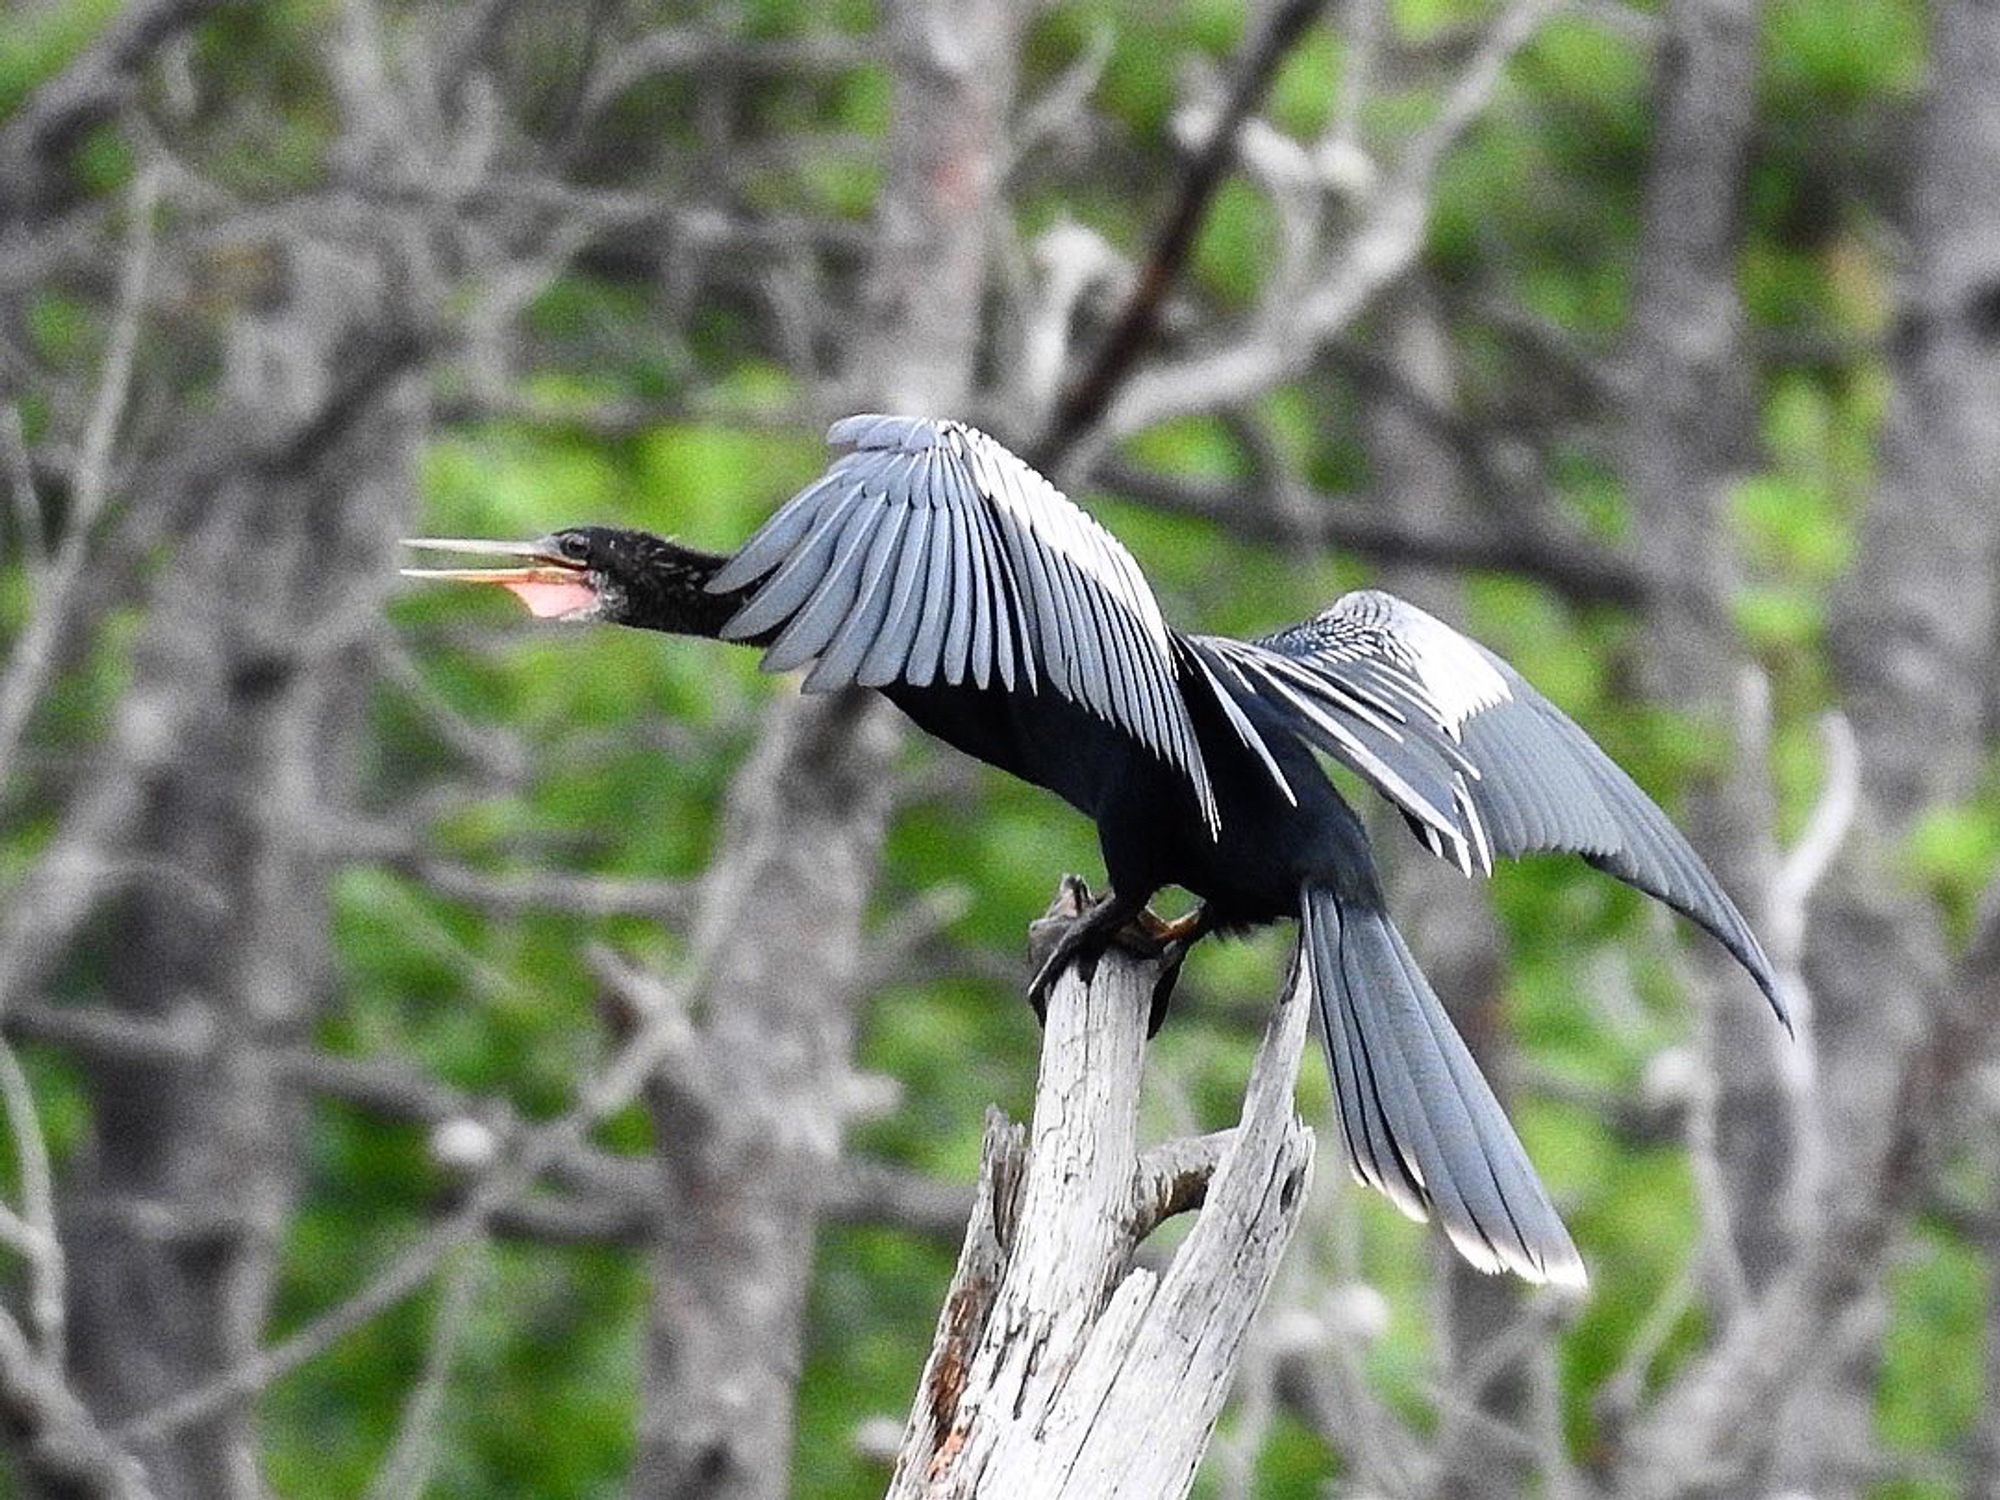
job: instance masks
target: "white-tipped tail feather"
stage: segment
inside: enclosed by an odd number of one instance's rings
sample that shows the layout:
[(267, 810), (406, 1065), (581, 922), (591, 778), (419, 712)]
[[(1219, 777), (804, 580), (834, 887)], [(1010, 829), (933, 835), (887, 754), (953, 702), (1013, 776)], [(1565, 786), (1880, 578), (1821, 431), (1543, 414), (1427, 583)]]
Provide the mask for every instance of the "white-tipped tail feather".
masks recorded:
[(1344, 899), (1329, 886), (1312, 885), (1301, 893), (1301, 956), (1322, 1025), (1345, 1152), (1355, 1178), (1379, 1189), (1414, 1219), (1436, 1218), (1456, 1249), (1474, 1266), (1489, 1273), (1508, 1269), (1531, 1281), (1583, 1288), (1587, 1279), (1581, 1259), (1504, 1113), (1397, 930), (1377, 904)]

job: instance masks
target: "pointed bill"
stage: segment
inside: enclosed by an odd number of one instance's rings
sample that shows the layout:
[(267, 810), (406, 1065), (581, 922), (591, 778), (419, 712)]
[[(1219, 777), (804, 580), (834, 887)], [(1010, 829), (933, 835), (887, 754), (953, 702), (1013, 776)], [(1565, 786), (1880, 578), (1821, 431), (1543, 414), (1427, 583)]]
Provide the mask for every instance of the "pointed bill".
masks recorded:
[(456, 538), (406, 538), (401, 545), (418, 550), (519, 559), (528, 565), (514, 568), (453, 567), (400, 569), (401, 576), (428, 581), (449, 581), (496, 584), (515, 594), (536, 618), (576, 617), (597, 606), (597, 592), (585, 567), (556, 555), (546, 541), (522, 542)]

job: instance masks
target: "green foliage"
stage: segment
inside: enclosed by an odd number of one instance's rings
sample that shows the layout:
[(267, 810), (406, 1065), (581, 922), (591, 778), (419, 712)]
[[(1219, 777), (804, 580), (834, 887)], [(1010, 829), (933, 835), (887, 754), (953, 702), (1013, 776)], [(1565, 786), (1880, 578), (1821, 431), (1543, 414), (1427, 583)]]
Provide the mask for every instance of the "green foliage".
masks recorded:
[(1579, 18), (1548, 24), (1520, 58), (1512, 81), (1528, 108), (1493, 112), (1442, 165), (1430, 239), (1432, 259), (1447, 276), (1504, 277), (1529, 309), (1564, 327), (1598, 334), (1618, 327), (1624, 315), (1638, 212), (1638, 193), (1650, 121), (1646, 53), (1631, 37)]
[[(1978, 1252), (1947, 1232), (1930, 1229), (1922, 1231), (1890, 1276), (1892, 1315), (1884, 1346), (1878, 1418), (1880, 1435), (1891, 1453), (1910, 1456), (1962, 1452), (1990, 1395), (1985, 1389), (1984, 1366), (1990, 1275)], [(1942, 1477), (1927, 1480), (1913, 1476), (1883, 1486), (1881, 1500), (1943, 1500), (1959, 1491)]]
[(1247, 305), (1266, 278), (1276, 252), (1277, 214), (1264, 195), (1241, 180), (1230, 180), (1219, 189), (1195, 245), (1192, 259), (1195, 275), (1221, 298), (1225, 305)]
[(825, 465), (825, 451), (817, 433), (768, 434), (714, 425), (662, 427), (639, 441), (637, 491), (646, 498), (646, 509), (635, 518), (635, 524), (656, 526), (695, 544), (725, 548), (740, 540), (745, 529), (783, 497), (813, 479)]
[(1180, 476), (1239, 480), (1249, 477), (1246, 463), (1227, 427), (1218, 417), (1192, 416), (1161, 423), (1134, 437), (1128, 446), (1133, 458), (1140, 463)]
[(1341, 86), (1341, 41), (1335, 28), (1324, 21), (1310, 26), (1279, 67), (1266, 98), (1264, 114), (1278, 129), (1307, 140), (1325, 129), (1332, 122), (1334, 102)]
[(817, 1337), (799, 1388), (800, 1414), (794, 1493), (802, 1500), (832, 1500), (881, 1493), (889, 1476), (855, 1452), (854, 1433), (863, 1421), (887, 1415), (900, 1419), (907, 1411), (937, 1319), (935, 1289), (948, 1283), (956, 1256), (950, 1248), (879, 1230), (839, 1229), (822, 1234), (811, 1316)]
[(1854, 110), (1912, 94), (1922, 74), (1924, 49), (1924, 9), (1910, 0), (1777, 0), (1763, 11), (1768, 88), (1781, 98), (1812, 97), (1827, 109)]
[(1970, 935), (1981, 895), (2000, 868), (2000, 795), (1989, 794), (1969, 804), (1937, 806), (1926, 810), (1909, 833), (1906, 851), (1910, 872), (1935, 898), (1960, 938)]
[(85, 351), (92, 332), (92, 322), (88, 308), (82, 299), (57, 292), (49, 292), (31, 299), (28, 309), (28, 326), (39, 354), (53, 362), (68, 363), (77, 361)]
[[(1923, 67), (1925, 10), (1913, 0), (1777, 0), (1762, 9), (1763, 72), (1737, 287), (1759, 348), (1757, 464), (1732, 490), (1733, 623), (1773, 684), (1773, 775), (1789, 833), (1824, 779), (1814, 717), (1827, 703), (1827, 602), (1852, 564), (1888, 396), (1883, 360), (1901, 254), (1884, 223), (1905, 167), (1882, 123), (1911, 109)], [(413, 590), (390, 605), (391, 623), (422, 661), (423, 693), (387, 687), (372, 707), (371, 806), (425, 794), (440, 811), (420, 831), (439, 857), (494, 876), (538, 868), (660, 878), (698, 875), (714, 841), (716, 812), (772, 685), (747, 655), (627, 633), (531, 627), (503, 597)], [(579, 520), (640, 525), (718, 549), (732, 545), (824, 462), (813, 392), (777, 349), (754, 255), (729, 277), (665, 292), (606, 242), (539, 290), (521, 323), (532, 358), (505, 393), (549, 420), (459, 420), (422, 455), (422, 531), (526, 539)], [(1630, 544), (1630, 519), (1603, 413), (1556, 390), (1563, 360), (1525, 358), (1520, 323), (1597, 375), (1625, 335), (1660, 52), (1643, 27), (1564, 12), (1514, 61), (1492, 108), (1440, 165), (1424, 266), (1451, 335), (1465, 417), (1531, 453), (1570, 515), (1610, 549)], [(856, 1148), (942, 1179), (971, 1179), (986, 1105), (1026, 1113), (1038, 1035), (1018, 992), (1023, 930), (1060, 870), (1101, 871), (1092, 829), (1047, 797), (990, 772), (950, 772), (891, 828), (879, 916), (946, 889), (964, 897), (949, 934), (987, 963), (890, 985), (867, 1001), (856, 1064), (899, 1081), (897, 1109), (853, 1132)], [(318, 1040), (340, 1056), (399, 1059), (538, 1120), (564, 1111), (606, 1047), (583, 950), (602, 942), (662, 970), (682, 957), (659, 923), (489, 912), (365, 860), (343, 869), (328, 897), (341, 1000)], [(610, 1495), (630, 1464), (648, 1276), (631, 1254), (500, 1245), (481, 1252), (472, 1320), (456, 1352), (434, 1495)], [(761, 79), (718, 117), (696, 76), (649, 77), (609, 105), (584, 177), (618, 186), (625, 165), (662, 204), (868, 223), (896, 101), (886, 62)], [(1222, 77), (1249, 31), (1240, 0), (1067, 0), (1033, 16), (1020, 71), (1030, 98), (1109, 38), (1087, 151), (1066, 140), (1009, 165), (1007, 244), (1069, 217), (1138, 255), (1154, 233), (1185, 156), (1168, 127), (1195, 79)], [(1688, 1026), (1665, 939), (1638, 899), (1572, 859), (1533, 858), (1498, 871), (1490, 888), (1507, 944), (1506, 1022), (1539, 1074), (1623, 1099)], [(1621, 1141), (1596, 1112), (1528, 1090), (1515, 1115), (1589, 1262), (1594, 1285), (1560, 1345), (1566, 1434), (1581, 1457), (1597, 1438), (1592, 1402), (1688, 1265), (1696, 1212), (1685, 1152)], [(879, 1494), (885, 1476), (854, 1452), (857, 1423), (906, 1411), (953, 1250), (877, 1228), (821, 1236), (799, 1413), (798, 1494), (820, 1500)], [(253, 204), (328, 187), (340, 107), (323, 58), (336, 0), (227, 6), (194, 34), (199, 119), (154, 130), (200, 134), (213, 191)], [(1634, 622), (1510, 576), (1470, 580), (1463, 617), (1670, 806), (1728, 755), (1730, 733), (1634, 699)], [(367, 1281), (452, 1200), (418, 1130), (321, 1105), (282, 1258), (275, 1332), (296, 1328)], [(359, 1494), (377, 1470), (424, 1356), (440, 1300), (426, 1290), (279, 1384), (262, 1408), (267, 1480), (280, 1496)], [(1896, 1278), (1878, 1416), (1885, 1443), (1922, 1461), (1957, 1449), (1978, 1414), (1985, 1266), (1946, 1228), (1926, 1228)], [(1090, 493), (1081, 498), (1132, 547), (1176, 623), (1247, 635), (1303, 616), (1372, 576), (1356, 559), (1249, 545), (1217, 526)], [(1370, 481), (1357, 383), (1331, 358), (1243, 412), (1162, 423), (1126, 445), (1136, 464), (1229, 487), (1254, 478), (1247, 422), (1334, 505), (1358, 504)], [(1211, 1128), (1229, 1121), (1288, 938), (1206, 945), (1190, 963), (1175, 1019), (1153, 1047), (1149, 1121)], [(0, 829), (0, 881), (11, 887), (56, 829), (50, 783), (104, 737), (144, 615), (131, 608), (67, 651)], [(1354, 1195), (1360, 1274), (1390, 1302), (1389, 1331), (1362, 1356), (1366, 1375), (1400, 1413), (1436, 1418), (1431, 1242), (1381, 1202)], [(1180, 294), (1229, 319), (1256, 301), (1276, 262), (1278, 221), (1265, 190), (1238, 173), (1219, 192)], [(2000, 797), (1991, 789), (1914, 827), (1903, 867), (1963, 934), (2000, 861)], [(107, 335), (100, 287), (42, 286), (20, 299), (20, 357), (87, 393)], [(113, 0), (18, 6), (0, 29), (0, 114), (79, 52), (120, 8)], [(1334, 20), (1321, 20), (1278, 71), (1265, 118), (1307, 144), (1333, 120), (1349, 65)], [(583, 8), (515, 7), (531, 127), (559, 118), (584, 66)], [(1382, 170), (1440, 109), (1440, 92), (1408, 67), (1379, 71), (1360, 117), (1361, 146)], [(212, 288), (271, 280), (263, 252), (221, 250), (157, 292), (148, 339), (191, 339)], [(1351, 1482), (1319, 1439), (1280, 1413), (1257, 1458), (1257, 1494), (1305, 1498)], [(744, 38), (870, 33), (882, 17), (873, 0), (749, 0), (729, 13)], [(53, 1052), (27, 1056), (51, 1148), (66, 1158), (88, 1141), (89, 1113), (75, 1070)], [(1400, 41), (1446, 51), (1497, 12), (1492, 0), (1395, 0), (1390, 19)], [(77, 189), (116, 211), (131, 138), (106, 128), (79, 142)], [(471, 739), (490, 738), (523, 768), (504, 796), (452, 797)], [(1343, 1194), (1322, 1067), (1308, 1058), (1299, 1107), (1321, 1131), (1320, 1194)], [(737, 146), (798, 145), (726, 187), (703, 176), (712, 133)], [(0, 552), (0, 646), (18, 641), (35, 584), (17, 556)], [(1668, 1379), (1707, 1334), (1699, 1310), (1678, 1316), (1643, 1379)], [(580, 418), (615, 402), (682, 413), (607, 439)], [(649, 1151), (651, 1124), (635, 1109), (597, 1133), (604, 1150)], [(911, 780), (947, 770), (949, 751), (912, 746)], [(51, 403), (31, 394), (21, 409), (39, 441)], [(79, 965), (57, 998), (87, 1000), (92, 976)], [(860, 275), (829, 256), (830, 297)], [(682, 25), (685, 7), (639, 7), (654, 23)], [(1883, 1493), (1914, 1500), (1944, 1491), (1903, 1481)], [(1329, 1281), (1330, 1248), (1300, 1243)]]
[(79, 182), (89, 191), (104, 192), (127, 181), (131, 174), (133, 155), (130, 145), (114, 127), (102, 127), (88, 133), (77, 154), (75, 165)]
[(458, 528), (448, 534), (530, 537), (555, 529), (548, 512), (552, 502), (575, 507), (574, 515), (602, 514), (619, 486), (612, 459), (583, 442), (563, 443), (535, 434), (496, 428), (444, 437), (427, 453), (424, 483), (440, 527)]
[(770, 37), (794, 35), (822, 27), (848, 33), (864, 33), (880, 23), (879, 6), (871, 0), (759, 0), (750, 0), (741, 9), (744, 33), (751, 36)]
[(6, 26), (0, 28), (0, 117), (12, 113), (35, 86), (57, 72), (91, 41), (120, 8), (119, 0), (77, 0), (63, 4), (11, 9)]
[(1452, 26), (1466, 23), (1491, 15), (1490, 7), (1478, 0), (1394, 0), (1388, 11), (1398, 30), (1413, 39), (1420, 39), (1434, 35)]
[(1112, 48), (1094, 97), (1096, 105), (1129, 130), (1158, 142), (1179, 99), (1174, 67), (1193, 56), (1220, 63), (1233, 53), (1244, 25), (1240, 7), (1229, 0), (1194, 0), (1178, 6), (1133, 5), (1127, 0), (1083, 0), (1051, 10), (1037, 25), (1027, 47), (1030, 63), (1046, 69), (1057, 57), (1074, 59), (1101, 33), (1111, 36)]
[(1818, 639), (1823, 622), (1816, 600), (1796, 589), (1770, 586), (1742, 590), (1734, 600), (1736, 627), (1751, 645), (1767, 651), (1807, 649)]
[(1340, 1472), (1338, 1458), (1329, 1451), (1324, 1441), (1289, 1412), (1281, 1412), (1274, 1420), (1260, 1450), (1256, 1470), (1255, 1493), (1273, 1500), (1312, 1500), (1324, 1493), (1327, 1478)]
[(1765, 474), (1742, 481), (1734, 494), (1736, 521), (1744, 534), (1748, 555), (1774, 572), (1782, 571), (1806, 581), (1827, 582), (1841, 574), (1850, 560), (1851, 539), (1839, 516), (1831, 513), (1830, 498), (1822, 488), (1778, 474)]

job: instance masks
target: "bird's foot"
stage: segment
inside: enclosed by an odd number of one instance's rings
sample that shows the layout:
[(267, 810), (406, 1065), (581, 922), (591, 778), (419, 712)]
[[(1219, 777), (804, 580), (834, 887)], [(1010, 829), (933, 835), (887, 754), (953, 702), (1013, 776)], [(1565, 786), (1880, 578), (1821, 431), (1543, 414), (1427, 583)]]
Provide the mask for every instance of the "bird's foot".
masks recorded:
[(1150, 938), (1156, 945), (1161, 971), (1153, 990), (1148, 1019), (1148, 1038), (1156, 1035), (1163, 1023), (1184, 962), (1193, 945), (1211, 930), (1209, 911), (1204, 904), (1172, 921), (1162, 921), (1148, 910), (1140, 914), (1137, 925), (1148, 928)]
[(1129, 926), (1120, 934), (1121, 938), (1142, 938), (1146, 946), (1138, 946), (1138, 950), (1149, 956), (1159, 956), (1177, 944), (1185, 945), (1192, 942), (1204, 929), (1206, 917), (1204, 908), (1198, 907), (1175, 919), (1163, 919), (1147, 907), (1140, 911)]
[(1040, 961), (1026, 994), (1039, 1022), (1045, 1022), (1049, 995), (1066, 967), (1074, 963), (1086, 985), (1094, 978), (1096, 966), (1107, 946), (1136, 929), (1127, 925), (1136, 914), (1134, 904), (1111, 890), (1094, 899), (1084, 881), (1073, 875), (1065, 875), (1057, 896), (1043, 918), (1030, 926), (1030, 959)]
[(1148, 1036), (1158, 1032), (1189, 947), (1207, 930), (1206, 909), (1198, 908), (1174, 920), (1163, 919), (1146, 907), (1123, 901), (1114, 890), (1094, 899), (1081, 878), (1066, 874), (1055, 902), (1030, 931), (1030, 961), (1038, 961), (1036, 973), (1028, 988), (1028, 999), (1039, 1021), (1045, 1022), (1048, 998), (1064, 969), (1073, 962), (1081, 979), (1088, 985), (1105, 949), (1114, 943), (1138, 956), (1163, 961), (1163, 970), (1155, 985), (1149, 1013)]

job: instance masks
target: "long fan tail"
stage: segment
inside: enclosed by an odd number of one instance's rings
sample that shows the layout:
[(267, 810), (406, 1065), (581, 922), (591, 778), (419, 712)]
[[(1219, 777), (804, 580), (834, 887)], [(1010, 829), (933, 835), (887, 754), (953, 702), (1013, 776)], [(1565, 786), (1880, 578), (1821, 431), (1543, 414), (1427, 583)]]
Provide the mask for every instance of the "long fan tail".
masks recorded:
[(1379, 1189), (1414, 1219), (1436, 1218), (1456, 1249), (1481, 1271), (1511, 1270), (1531, 1281), (1582, 1288), (1587, 1280), (1582, 1261), (1506, 1116), (1396, 928), (1376, 901), (1343, 895), (1329, 885), (1311, 884), (1302, 891), (1300, 942), (1326, 1046), (1346, 1156), (1355, 1178)]

